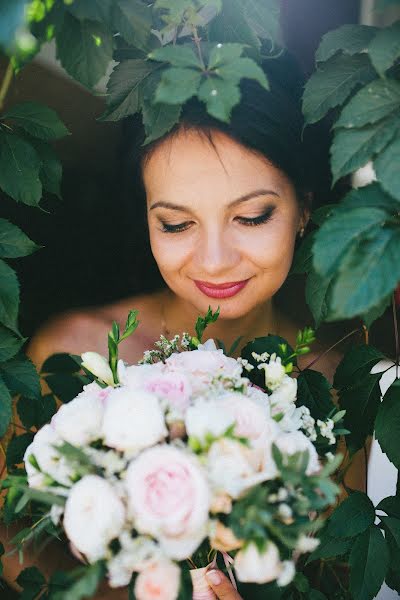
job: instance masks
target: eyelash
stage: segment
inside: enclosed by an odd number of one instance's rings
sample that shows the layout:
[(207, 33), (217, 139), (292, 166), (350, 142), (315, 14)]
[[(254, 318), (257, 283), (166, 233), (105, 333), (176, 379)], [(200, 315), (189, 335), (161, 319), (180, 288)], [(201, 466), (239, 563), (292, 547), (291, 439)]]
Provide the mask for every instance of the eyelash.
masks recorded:
[[(252, 227), (264, 224), (270, 220), (275, 209), (275, 207), (269, 207), (264, 213), (256, 217), (252, 218), (239, 217), (235, 218), (243, 225)], [(165, 233), (179, 233), (184, 231), (189, 228), (190, 222), (184, 222), (176, 225), (172, 225), (162, 221), (162, 231)]]

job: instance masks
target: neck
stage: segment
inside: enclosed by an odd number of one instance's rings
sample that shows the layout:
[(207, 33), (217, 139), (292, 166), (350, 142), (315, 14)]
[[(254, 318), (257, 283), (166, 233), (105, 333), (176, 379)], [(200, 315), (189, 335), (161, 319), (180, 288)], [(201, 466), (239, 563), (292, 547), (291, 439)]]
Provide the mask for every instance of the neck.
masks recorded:
[[(219, 319), (207, 327), (203, 337), (203, 342), (209, 339), (222, 340), (228, 351), (235, 340), (242, 336), (238, 349), (242, 347), (249, 341), (257, 337), (263, 336), (269, 333), (278, 334), (279, 324), (278, 314), (271, 299), (264, 304), (255, 308), (249, 313), (237, 319)], [(164, 300), (164, 317), (167, 337), (185, 331), (194, 335), (194, 326), (199, 313), (192, 305), (183, 301), (170, 291), (167, 291)]]

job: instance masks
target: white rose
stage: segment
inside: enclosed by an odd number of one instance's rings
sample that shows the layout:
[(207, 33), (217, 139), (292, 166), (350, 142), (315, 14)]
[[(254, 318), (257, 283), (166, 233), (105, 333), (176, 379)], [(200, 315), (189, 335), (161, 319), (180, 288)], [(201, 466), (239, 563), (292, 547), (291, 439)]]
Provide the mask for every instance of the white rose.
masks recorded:
[(200, 398), (193, 406), (188, 407), (185, 417), (185, 425), (188, 436), (197, 438), (200, 442), (204, 442), (207, 434), (217, 437), (221, 436), (234, 422), (234, 417), (226, 411), (219, 401), (207, 400)]
[(278, 357), (274, 360), (270, 360), (269, 363), (259, 365), (260, 369), (264, 370), (265, 376), (265, 383), (266, 387), (272, 391), (278, 388), (281, 384), (285, 375), (285, 368), (282, 366), (280, 357)]
[(369, 161), (362, 167), (356, 170), (352, 175), (352, 188), (358, 188), (366, 186), (373, 182), (377, 180), (376, 173), (372, 161)]
[(277, 585), (280, 587), (284, 587), (291, 583), (296, 573), (295, 565), (293, 561), (286, 560), (282, 562), (282, 569), (280, 574), (277, 580)]
[(210, 500), (209, 488), (202, 467), (196, 458), (173, 446), (161, 445), (146, 450), (130, 463), (126, 473), (125, 483), (128, 495), (128, 505), (135, 528), (141, 533), (149, 534), (158, 539), (162, 549), (169, 557), (179, 560), (185, 559), (195, 551), (206, 535)]
[(269, 541), (264, 552), (260, 553), (253, 542), (237, 553), (234, 562), (235, 571), (238, 579), (243, 582), (251, 582), (261, 584), (271, 582), (275, 580), (280, 576), (282, 569), (282, 564), (280, 560), (279, 550), (273, 542)]
[(136, 580), (134, 590), (136, 600), (177, 600), (180, 586), (180, 570), (177, 565), (169, 561), (165, 560), (150, 566), (145, 570), (140, 573)]
[(121, 385), (128, 386), (132, 388), (142, 388), (148, 379), (153, 377), (161, 373), (165, 370), (164, 364), (160, 362), (152, 364), (134, 365), (127, 365), (121, 360), (119, 360), (117, 366), (117, 371), (118, 379)]
[(101, 428), (104, 411), (104, 402), (108, 393), (95, 383), (95, 387), (88, 387), (74, 399), (68, 403), (62, 405), (53, 417), (51, 421), (52, 426), (62, 439), (71, 444), (79, 447), (87, 445), (100, 438), (101, 432)]
[(73, 486), (66, 503), (63, 524), (67, 536), (77, 550), (85, 556), (89, 562), (94, 562), (105, 557), (110, 542), (120, 534), (125, 522), (125, 510), (122, 502), (115, 492), (111, 484), (97, 475), (86, 475), (77, 483)]
[(226, 493), (233, 498), (237, 498), (246, 490), (259, 483), (265, 479), (264, 474), (257, 472), (254, 463), (252, 451), (243, 444), (234, 440), (223, 438), (213, 443), (208, 453), (207, 460), (207, 468), (211, 485), (216, 496)]
[(110, 386), (114, 386), (114, 380), (112, 372), (107, 359), (103, 356), (95, 352), (86, 352), (81, 355), (82, 359), (82, 367), (86, 368), (89, 371), (99, 379)]
[(165, 419), (158, 400), (156, 396), (141, 390), (134, 390), (129, 387), (115, 388), (111, 393), (105, 410), (102, 429), (103, 438), (106, 445), (131, 455), (162, 440), (168, 433), (165, 424)]
[(283, 433), (278, 436), (274, 442), (284, 456), (291, 456), (300, 452), (308, 451), (309, 455), (309, 460), (306, 472), (307, 475), (312, 475), (320, 470), (320, 466), (318, 454), (315, 447), (309, 439), (300, 431), (293, 431), (295, 432)]
[(274, 416), (280, 414), (284, 414), (294, 409), (297, 393), (297, 380), (287, 375), (285, 375), (277, 389), (276, 388), (269, 397), (269, 401), (271, 406), (271, 414)]
[[(66, 461), (57, 451), (56, 446), (62, 444), (63, 441), (51, 425), (47, 424), (42, 427), (36, 434), (32, 442), (25, 451), (24, 462), (28, 477), (28, 483), (30, 487), (37, 488), (45, 488), (48, 484), (46, 475), (50, 477), (61, 485), (70, 486), (73, 473), (71, 468)], [(33, 463), (36, 462), (40, 470), (39, 471)], [(33, 455), (33, 459), (29, 458)]]
[(246, 391), (246, 395), (254, 402), (263, 409), (266, 417), (270, 417), (271, 415), (270, 402), (268, 394), (261, 389), (257, 386), (253, 385), (249, 385)]

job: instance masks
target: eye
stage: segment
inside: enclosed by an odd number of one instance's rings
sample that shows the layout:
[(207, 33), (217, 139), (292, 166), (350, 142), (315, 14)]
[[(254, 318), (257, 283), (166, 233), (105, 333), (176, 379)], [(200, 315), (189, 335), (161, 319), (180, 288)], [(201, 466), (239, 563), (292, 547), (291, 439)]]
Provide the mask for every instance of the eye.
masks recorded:
[(252, 218), (248, 217), (236, 217), (236, 220), (240, 223), (246, 226), (255, 226), (263, 224), (267, 222), (271, 218), (274, 211), (276, 207), (270, 206), (260, 215)]
[(172, 224), (162, 221), (161, 220), (162, 230), (163, 232), (168, 233), (177, 233), (182, 232), (186, 230), (191, 226), (192, 222), (188, 221), (182, 223), (176, 224)]

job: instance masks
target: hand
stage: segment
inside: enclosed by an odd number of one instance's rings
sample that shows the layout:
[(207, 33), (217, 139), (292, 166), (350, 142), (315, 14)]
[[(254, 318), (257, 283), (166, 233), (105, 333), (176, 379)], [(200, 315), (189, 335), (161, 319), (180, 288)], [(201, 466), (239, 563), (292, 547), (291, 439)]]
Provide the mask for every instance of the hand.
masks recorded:
[(235, 589), (230, 581), (220, 570), (212, 569), (206, 573), (206, 578), (209, 585), (213, 590), (219, 600), (244, 600)]

